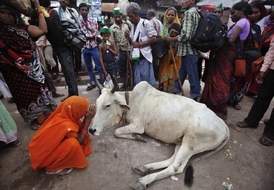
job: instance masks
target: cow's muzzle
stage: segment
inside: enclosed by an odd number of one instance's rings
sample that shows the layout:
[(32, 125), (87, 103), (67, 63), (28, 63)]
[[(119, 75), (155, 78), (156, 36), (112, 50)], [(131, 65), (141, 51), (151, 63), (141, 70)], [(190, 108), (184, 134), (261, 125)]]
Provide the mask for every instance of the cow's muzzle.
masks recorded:
[(89, 128), (89, 132), (93, 135), (95, 134), (96, 130), (96, 129)]

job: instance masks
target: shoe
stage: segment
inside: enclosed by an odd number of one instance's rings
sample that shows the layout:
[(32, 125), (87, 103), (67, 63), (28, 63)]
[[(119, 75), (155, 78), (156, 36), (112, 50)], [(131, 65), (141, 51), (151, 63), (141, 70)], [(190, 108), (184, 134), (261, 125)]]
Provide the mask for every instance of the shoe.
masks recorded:
[(272, 140), (267, 137), (263, 135), (259, 140), (260, 143), (265, 146), (272, 146), (274, 142), (274, 140)]
[(65, 95), (63, 94), (59, 94), (55, 92), (53, 92), (52, 95), (54, 98), (59, 97), (61, 97)]
[(60, 82), (61, 80), (61, 76), (60, 75), (56, 75), (55, 78), (56, 82)]
[(86, 91), (90, 91), (96, 87), (95, 85), (91, 85), (87, 87), (86, 90)]
[(241, 122), (237, 122), (236, 125), (237, 127), (242, 128), (256, 128), (259, 126), (255, 126), (249, 125), (244, 121), (239, 121)]
[(266, 125), (269, 120), (270, 119), (265, 119), (264, 118), (263, 123)]
[(239, 103), (235, 103), (237, 104), (234, 104), (234, 109), (239, 110), (241, 110), (241, 105)]
[(15, 102), (14, 98), (12, 98), (8, 100), (8, 103), (15, 103)]

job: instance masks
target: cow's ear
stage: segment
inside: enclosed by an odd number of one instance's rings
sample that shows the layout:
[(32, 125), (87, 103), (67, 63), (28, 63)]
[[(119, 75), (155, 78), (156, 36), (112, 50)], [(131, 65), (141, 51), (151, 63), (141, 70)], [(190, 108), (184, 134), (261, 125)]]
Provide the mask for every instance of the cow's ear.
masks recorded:
[(120, 104), (120, 107), (125, 110), (128, 111), (130, 108), (128, 105), (124, 104)]

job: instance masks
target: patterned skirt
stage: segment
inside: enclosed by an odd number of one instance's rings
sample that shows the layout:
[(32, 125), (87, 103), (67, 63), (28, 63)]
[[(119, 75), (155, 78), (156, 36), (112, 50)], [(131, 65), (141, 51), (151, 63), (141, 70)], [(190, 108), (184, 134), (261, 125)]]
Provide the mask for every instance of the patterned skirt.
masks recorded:
[(29, 122), (34, 120), (43, 113), (47, 115), (54, 111), (57, 106), (53, 98), (51, 93), (48, 89), (47, 84), (38, 82), (30, 78), (23, 72), (18, 70), (16, 67), (1, 63), (0, 65), (0, 69), (6, 81), (9, 88), (14, 99), (18, 110), (21, 116), (23, 117), (24, 121)]

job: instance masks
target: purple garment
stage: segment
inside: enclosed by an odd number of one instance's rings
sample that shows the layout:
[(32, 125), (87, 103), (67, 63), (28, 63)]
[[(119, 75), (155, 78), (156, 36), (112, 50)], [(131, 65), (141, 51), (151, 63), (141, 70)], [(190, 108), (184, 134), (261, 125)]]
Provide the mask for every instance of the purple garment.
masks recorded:
[(250, 31), (250, 22), (245, 18), (240, 19), (237, 23), (236, 21), (235, 25), (228, 31), (227, 35), (228, 37), (231, 36), (231, 35), (235, 28), (235, 26), (240, 26), (242, 29), (242, 33), (241, 31), (240, 38), (241, 40), (245, 40), (248, 36)]

